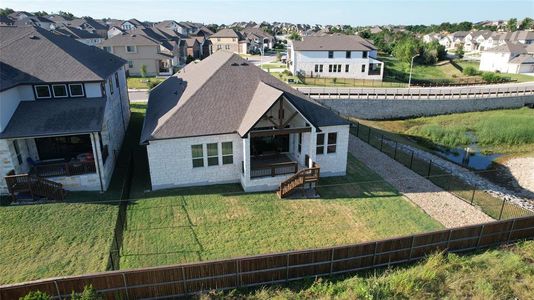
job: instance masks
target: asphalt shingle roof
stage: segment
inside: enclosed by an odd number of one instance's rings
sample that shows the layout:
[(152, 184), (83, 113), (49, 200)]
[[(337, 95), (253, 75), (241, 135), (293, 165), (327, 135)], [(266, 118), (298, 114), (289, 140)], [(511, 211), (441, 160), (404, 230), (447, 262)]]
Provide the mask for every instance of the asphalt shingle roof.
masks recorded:
[(296, 51), (359, 51), (368, 51), (377, 49), (372, 43), (356, 35), (326, 35), (322, 36), (305, 36), (302, 41), (293, 41), (293, 46)]
[(66, 36), (53, 33), (42, 28), (30, 27), (17, 27), (13, 26), (5, 27), (0, 26), (0, 91), (22, 84), (30, 84), (44, 82), (72, 82), (105, 81), (111, 74), (124, 65), (126, 61), (114, 55), (96, 47), (86, 45)]
[(101, 131), (102, 129), (106, 100), (105, 98), (67, 98), (60, 99), (29, 101), (21, 101), (10, 120), (5, 130), (0, 134), (0, 138), (9, 138), (32, 137), (69, 134), (77, 134), (95, 132)]
[(141, 144), (152, 140), (232, 133), (244, 134), (252, 112), (265, 107), (257, 102), (266, 101), (271, 103), (276, 95), (281, 94), (297, 108), (312, 125), (317, 127), (349, 124), (329, 110), (321, 106), (313, 100), (254, 65), (249, 64), (238, 55), (223, 51), (218, 51), (198, 63), (192, 63), (188, 65), (178, 73), (167, 79), (151, 91), (144, 124), (141, 136)]

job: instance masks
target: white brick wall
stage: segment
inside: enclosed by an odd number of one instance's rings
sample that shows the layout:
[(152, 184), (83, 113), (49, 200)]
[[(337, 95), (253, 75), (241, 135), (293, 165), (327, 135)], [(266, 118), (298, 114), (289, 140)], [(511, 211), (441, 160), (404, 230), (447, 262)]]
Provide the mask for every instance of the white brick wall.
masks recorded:
[(336, 153), (327, 153), (325, 146), (325, 153), (323, 154), (316, 155), (316, 159), (317, 163), (319, 163), (321, 170), (320, 169), (321, 176), (327, 177), (328, 176), (341, 176), (346, 174), (347, 160), (348, 147), (349, 133), (349, 125), (345, 125), (341, 126), (320, 127), (322, 133), (325, 133), (325, 141), (327, 141), (327, 136), (329, 132), (337, 132)]

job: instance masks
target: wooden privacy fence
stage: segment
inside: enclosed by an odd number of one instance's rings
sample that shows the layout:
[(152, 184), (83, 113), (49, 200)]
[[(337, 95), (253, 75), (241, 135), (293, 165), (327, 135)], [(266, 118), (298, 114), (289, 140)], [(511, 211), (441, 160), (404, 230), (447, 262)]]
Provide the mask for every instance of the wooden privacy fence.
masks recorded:
[(32, 291), (38, 290), (48, 293), (55, 299), (69, 298), (73, 291), (80, 292), (84, 286), (90, 284), (102, 294), (105, 299), (123, 299), (166, 298), (195, 294), (204, 291), (217, 289), (221, 290), (288, 282), (310, 277), (337, 275), (368, 269), (416, 261), (436, 251), (460, 252), (471, 251), (521, 240), (534, 238), (534, 216), (525, 217), (450, 229), (357, 244), (327, 248), (237, 258), (231, 259), (170, 266), (120, 271), (113, 271), (88, 275), (55, 278), (0, 287), (0, 300), (16, 299)]

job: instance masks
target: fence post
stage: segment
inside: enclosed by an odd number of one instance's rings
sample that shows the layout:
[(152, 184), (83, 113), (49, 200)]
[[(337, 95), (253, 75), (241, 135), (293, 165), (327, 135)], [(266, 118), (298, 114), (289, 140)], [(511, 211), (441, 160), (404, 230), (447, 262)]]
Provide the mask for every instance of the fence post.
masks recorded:
[(61, 300), (62, 299), (58, 284), (57, 285), (57, 280), (54, 280), (54, 283), (58, 297), (59, 300)]
[(505, 204), (506, 200), (504, 199), (503, 198), (502, 205), (500, 210), (499, 219), (497, 220), (501, 220), (502, 218), (503, 211)]
[(478, 238), (476, 247), (477, 251), (479, 248), (480, 242), (485, 226), (485, 225), (484, 223), (481, 227)]
[(286, 282), (290, 281), (289, 280), (289, 252), (286, 256)]
[(238, 289), (241, 285), (241, 278), (240, 274), (239, 261), (240, 263), (239, 259), (237, 260), (236, 261), (236, 286)]
[(432, 160), (429, 160), (429, 164), (427, 178), (429, 178), (431, 174)]
[(331, 255), (330, 270), (330, 275), (334, 274), (333, 273), (333, 268), (334, 258), (334, 254), (335, 248), (332, 248)]
[(410, 164), (409, 169), (412, 169), (414, 155), (414, 151), (411, 152)]
[(471, 199), (471, 200), (470, 204), (473, 205), (474, 198), (476, 190), (475, 187), (472, 192)]
[(512, 222), (512, 224), (509, 231), (506, 243), (509, 243), (510, 242), (510, 238), (514, 228), (516, 220), (516, 218), (514, 218)]
[(125, 273), (122, 273), (123, 281), (126, 294), (126, 299), (129, 300), (129, 294), (128, 287), (126, 279)]

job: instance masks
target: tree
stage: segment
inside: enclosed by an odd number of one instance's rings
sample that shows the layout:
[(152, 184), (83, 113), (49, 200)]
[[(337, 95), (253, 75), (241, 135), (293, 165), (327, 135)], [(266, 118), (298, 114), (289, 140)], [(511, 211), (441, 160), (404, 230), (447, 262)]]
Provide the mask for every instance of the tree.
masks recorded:
[(517, 20), (516, 18), (512, 18), (508, 20), (507, 24), (507, 28), (511, 31), (516, 31), (517, 29)]
[(6, 16), (14, 12), (14, 10), (10, 8), (0, 8), (0, 15), (5, 16)]
[(424, 64), (434, 64), (437, 62), (446, 58), (447, 53), (444, 46), (443, 46), (437, 41), (432, 41), (432, 42), (424, 44), (423, 49), (422, 59)]
[(58, 14), (59, 15), (68, 20), (71, 20), (75, 18), (75, 17), (72, 13), (63, 11), (59, 11)]
[(534, 20), (532, 18), (528, 17), (527, 17), (523, 19), (519, 26), (520, 31), (521, 30), (525, 30), (534, 28)]
[(33, 14), (40, 17), (48, 16), (48, 13), (45, 11), (36, 11), (38, 12), (34, 12)]
[(83, 292), (80, 294), (72, 293), (71, 298), (73, 300), (101, 300), (103, 299), (93, 287), (92, 285), (88, 285), (90, 286), (85, 286)]
[(147, 66), (143, 64), (144, 65), (141, 65), (140, 69), (140, 73), (143, 78), (145, 78), (147, 75)]
[(420, 53), (420, 48), (419, 41), (412, 37), (408, 37), (401, 40), (397, 43), (393, 49), (393, 54), (398, 60), (403, 62), (410, 63), (412, 58), (415, 54)]
[(456, 48), (455, 53), (458, 58), (463, 58), (464, 56), (464, 52), (463, 45), (464, 47), (463, 43), (458, 43), (456, 46)]
[(21, 296), (20, 300), (50, 300), (51, 298), (48, 294), (40, 291), (33, 291), (22, 297)]
[(290, 40), (301, 40), (301, 36), (296, 32), (292, 32), (287, 38)]

